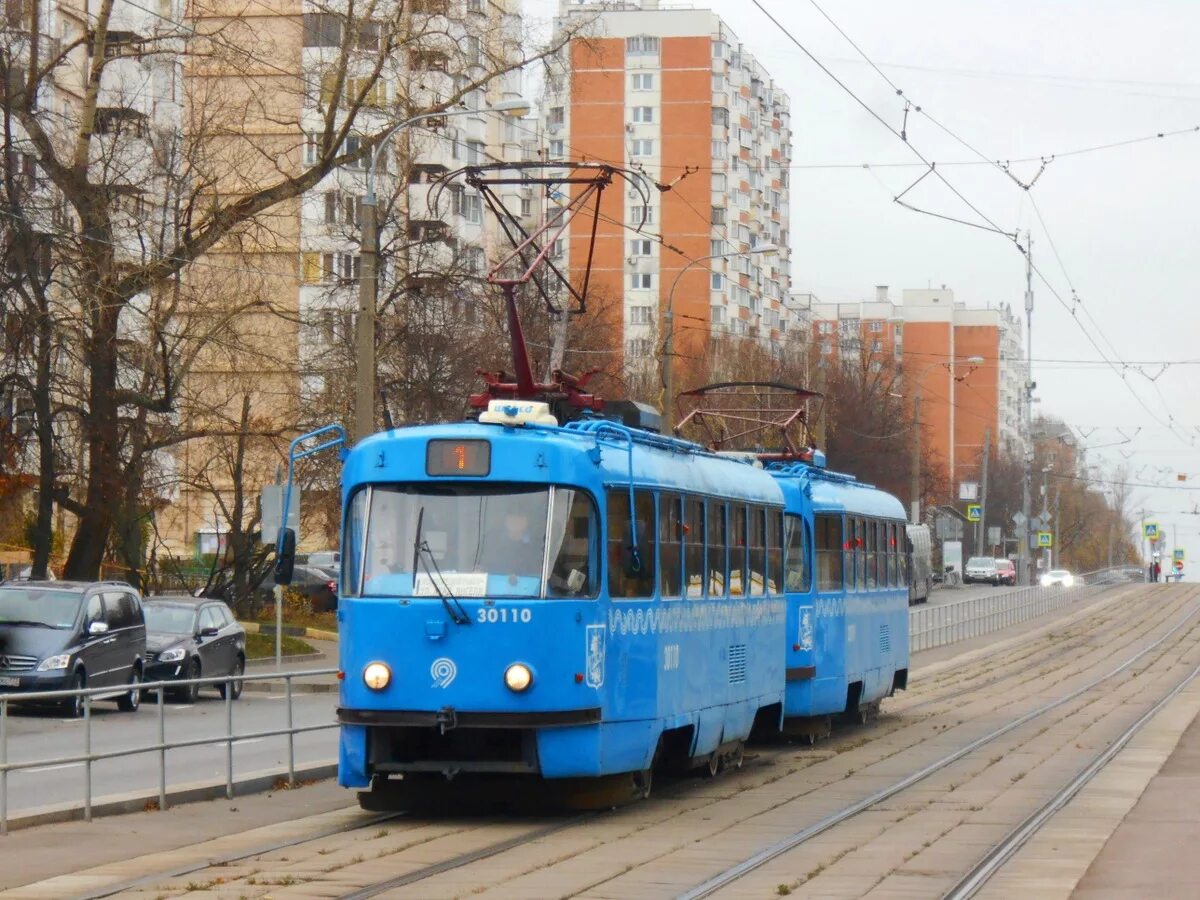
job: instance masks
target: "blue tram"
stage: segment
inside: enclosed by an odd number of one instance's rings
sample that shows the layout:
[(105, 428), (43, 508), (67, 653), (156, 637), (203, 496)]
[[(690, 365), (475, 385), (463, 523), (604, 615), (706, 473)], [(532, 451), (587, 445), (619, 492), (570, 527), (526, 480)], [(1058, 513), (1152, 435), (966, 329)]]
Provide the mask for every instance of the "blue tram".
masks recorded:
[(908, 652), (908, 581), (904, 509), (895, 497), (824, 467), (824, 455), (817, 451), (812, 462), (770, 465), (782, 488), (786, 506), (787, 612), (785, 716), (788, 730), (813, 739), (828, 733), (832, 715), (843, 713), (863, 720), (878, 708), (879, 700), (907, 686)]
[[(341, 624), (340, 784), (360, 789), (363, 806), (389, 809), (408, 784), (444, 785), (449, 778), (528, 775), (567, 780), (611, 776), (634, 797), (648, 792), (651, 767), (671, 761), (713, 772), (736, 761), (755, 723), (778, 730), (785, 694), (784, 506), (800, 515), (810, 531), (814, 520), (794, 474), (776, 476), (753, 464), (704, 451), (700, 446), (596, 418), (556, 425), (545, 404), (494, 400), (479, 421), (404, 428), (366, 438), (347, 455), (343, 472), (343, 579), (338, 616)], [(840, 503), (832, 480), (813, 475), (819, 504)], [(874, 669), (864, 679), (864, 701), (881, 693)], [(807, 685), (827, 695), (825, 673)], [(895, 646), (904, 646), (903, 628), (893, 625)]]

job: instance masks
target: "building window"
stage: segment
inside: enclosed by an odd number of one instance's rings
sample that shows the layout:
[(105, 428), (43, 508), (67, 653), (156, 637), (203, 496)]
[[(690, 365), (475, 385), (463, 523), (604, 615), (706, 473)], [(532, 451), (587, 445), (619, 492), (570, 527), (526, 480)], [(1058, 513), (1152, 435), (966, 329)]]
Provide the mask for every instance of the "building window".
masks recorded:
[(550, 251), (550, 257), (554, 259), (562, 259), (565, 253), (565, 241), (561, 238), (553, 241)]
[(341, 43), (341, 20), (338, 16), (327, 13), (305, 13), (303, 17), (303, 38), (305, 47), (339, 47)]
[(532, 200), (529, 198), (521, 198), (520, 205), (521, 213), (520, 213), (523, 218), (529, 218), (532, 214)]
[(630, 324), (637, 325), (648, 325), (652, 322), (650, 306), (632, 306), (630, 309)]
[(651, 73), (634, 73), (632, 76), (632, 90), (639, 91), (646, 91), (653, 90), (654, 86), (654, 75)]
[(482, 201), (479, 195), (475, 194), (468, 194), (463, 197), (464, 203), (463, 208), (464, 212), (464, 216), (469, 223), (476, 224), (482, 224)]
[(714, 272), (711, 275), (711, 289), (717, 291), (724, 291), (726, 284), (726, 279), (724, 273)]
[(483, 58), (481, 40), (476, 36), (468, 34), (465, 38), (465, 50), (466, 60), (469, 65), (478, 66), (483, 64)]
[(822, 355), (832, 355), (833, 351), (833, 346), (831, 342), (827, 341), (822, 341), (820, 344), (820, 351)]
[(629, 213), (628, 220), (631, 224), (640, 225), (645, 225), (654, 224), (654, 208), (649, 206), (636, 205), (629, 208)]
[(714, 107), (712, 110), (712, 125), (723, 127), (728, 127), (729, 123), (729, 114), (727, 109), (722, 107)]
[(550, 108), (548, 120), (549, 125), (554, 126), (560, 126), (565, 124), (565, 108), (560, 106)]
[(715, 257), (725, 255), (726, 251), (726, 244), (724, 240), (720, 239), (712, 239), (710, 242), (710, 255)]
[(869, 368), (870, 372), (874, 373), (878, 373), (882, 371), (882, 361), (874, 360), (869, 363)]
[(651, 343), (649, 339), (641, 338), (636, 339), (632, 339), (626, 342), (627, 352), (627, 356), (634, 358), (645, 358), (651, 356)]
[(643, 36), (632, 36), (626, 39), (626, 51), (627, 55), (657, 55), (659, 51), (659, 37)]
[(819, 334), (830, 334), (832, 330), (832, 323), (828, 321), (821, 321), (817, 323), (817, 329)]
[(652, 241), (649, 239), (635, 239), (630, 242), (630, 255), (635, 257), (640, 256), (652, 256)]
[(633, 108), (633, 122), (645, 124), (654, 122), (654, 108), (651, 106), (639, 106)]
[(307, 165), (314, 165), (318, 159), (318, 141), (316, 136), (311, 134), (306, 134), (304, 146), (304, 163)]
[(711, 320), (714, 325), (722, 325), (725, 321), (725, 307), (715, 305), (711, 307)]
[(877, 340), (873, 340), (871, 344), (871, 351), (877, 353), (881, 351), (882, 347), (881, 341)]
[(562, 140), (551, 140), (549, 144), (549, 157), (553, 159), (562, 159), (565, 155), (565, 142)]
[(722, 207), (711, 207), (711, 221), (714, 226), (723, 226), (726, 222), (726, 210)]
[(714, 74), (712, 77), (712, 88), (714, 92), (723, 92), (726, 87), (726, 80), (724, 74)]
[(630, 157), (643, 157), (652, 156), (654, 152), (654, 141), (646, 139), (636, 139), (630, 142)]
[(722, 159), (726, 157), (727, 146), (724, 141), (719, 141), (713, 140), (711, 147), (711, 151), (713, 159)]
[(653, 277), (651, 273), (633, 273), (631, 276), (631, 288), (635, 290), (647, 290), (652, 289), (652, 283)]
[(484, 144), (478, 141), (467, 141), (466, 146), (466, 162), (470, 165), (478, 165), (483, 163), (485, 155)]
[(304, 284), (316, 284), (322, 282), (323, 271), (321, 254), (314, 252), (306, 252), (301, 254), (301, 279)]
[(727, 54), (728, 48), (726, 43), (722, 41), (712, 41), (712, 57), (723, 59), (727, 58)]
[(880, 333), (883, 329), (883, 325), (882, 321), (878, 320), (873, 320), (869, 322), (869, 331), (875, 333)]

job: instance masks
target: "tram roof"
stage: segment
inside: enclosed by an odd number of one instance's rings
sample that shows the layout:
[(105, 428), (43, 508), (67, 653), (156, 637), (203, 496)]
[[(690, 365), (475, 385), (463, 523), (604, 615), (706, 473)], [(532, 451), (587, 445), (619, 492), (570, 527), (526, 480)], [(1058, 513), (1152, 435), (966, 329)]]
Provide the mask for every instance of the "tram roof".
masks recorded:
[[(779, 505), (784, 500), (777, 480), (770, 473), (741, 459), (714, 454), (696, 444), (623, 427), (593, 429), (537, 425), (512, 427), (468, 421), (453, 423), (405, 427), (373, 435), (360, 442), (349, 452), (343, 474), (343, 486), (347, 491), (361, 483), (446, 480), (425, 475), (425, 447), (430, 439), (488, 440), (492, 446), (490, 475), (462, 481), (587, 484), (599, 481), (607, 485), (629, 484), (632, 447), (632, 477), (636, 486), (731, 497)], [(592, 458), (597, 445), (601, 451), (598, 465)], [(393, 458), (388, 448), (402, 450)], [(632, 436), (632, 442), (625, 441), (624, 434)]]

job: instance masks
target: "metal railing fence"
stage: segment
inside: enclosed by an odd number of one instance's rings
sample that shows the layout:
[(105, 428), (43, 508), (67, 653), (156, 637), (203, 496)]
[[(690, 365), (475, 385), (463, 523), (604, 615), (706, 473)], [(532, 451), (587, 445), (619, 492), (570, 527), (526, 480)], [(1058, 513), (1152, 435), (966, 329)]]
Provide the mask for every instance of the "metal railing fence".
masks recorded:
[(922, 651), (973, 638), (1014, 625), (1069, 606), (1098, 593), (1116, 586), (1144, 581), (1146, 574), (1136, 567), (1121, 567), (1090, 572), (1076, 577), (1076, 583), (1070, 587), (1054, 586), (1032, 586), (964, 600), (910, 608), (909, 629), (910, 652)]
[[(70, 690), (11, 693), (0, 693), (0, 835), (8, 832), (8, 782), (9, 772), (81, 764), (84, 768), (84, 818), (91, 822), (93, 797), (93, 764), (98, 761), (151, 753), (158, 754), (158, 808), (167, 809), (167, 751), (210, 745), (225, 744), (225, 792), (228, 799), (233, 799), (234, 744), (241, 741), (283, 736), (287, 738), (287, 778), (289, 786), (295, 783), (295, 740), (297, 735), (336, 728), (337, 722), (298, 726), (294, 724), (293, 701), (293, 680), (297, 678), (336, 675), (337, 668), (318, 669), (148, 682), (139, 685), (143, 695), (153, 693), (156, 699), (158, 728), (156, 742), (145, 745), (99, 752), (93, 751), (92, 705), (94, 697), (110, 699), (125, 692), (111, 686)], [(9, 762), (9, 725), (11, 709), (14, 705), (60, 703), (83, 696), (82, 753), (18, 762)], [(224, 685), (224, 733), (211, 736), (169, 741), (166, 732), (166, 695), (192, 685), (211, 687)], [(234, 733), (232, 682), (251, 682), (283, 679), (286, 699), (286, 727)]]

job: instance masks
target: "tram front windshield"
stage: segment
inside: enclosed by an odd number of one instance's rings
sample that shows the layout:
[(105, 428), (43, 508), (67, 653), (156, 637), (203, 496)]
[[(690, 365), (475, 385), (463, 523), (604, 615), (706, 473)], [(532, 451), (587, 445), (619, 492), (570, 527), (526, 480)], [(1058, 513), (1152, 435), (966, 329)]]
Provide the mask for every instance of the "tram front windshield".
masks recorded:
[(590, 576), (591, 539), (595, 532), (592, 504), (581, 491), (541, 486), (421, 483), (405, 485), (377, 485), (356, 494), (348, 514), (347, 537), (353, 553), (346, 561), (346, 587), (350, 592), (368, 596), (437, 596), (440, 592), (457, 597), (543, 597), (543, 582), (549, 556), (549, 574), (545, 587), (546, 596), (586, 596), (595, 580)]

